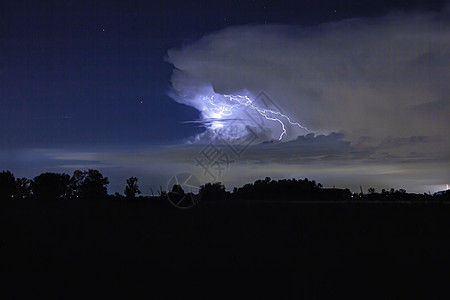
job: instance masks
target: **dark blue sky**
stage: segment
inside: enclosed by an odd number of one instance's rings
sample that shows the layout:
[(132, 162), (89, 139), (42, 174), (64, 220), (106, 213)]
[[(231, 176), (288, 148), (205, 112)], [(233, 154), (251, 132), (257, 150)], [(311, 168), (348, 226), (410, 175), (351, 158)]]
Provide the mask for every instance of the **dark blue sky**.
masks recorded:
[(438, 9), (443, 5), (438, 1), (189, 1), (1, 1), (0, 58), (0, 147), (4, 149), (38, 147), (132, 144), (161, 144), (179, 140), (200, 131), (195, 125), (180, 122), (198, 118), (198, 113), (192, 108), (175, 103), (166, 95), (173, 67), (163, 60), (168, 49), (192, 42), (206, 34), (232, 25), (243, 24), (279, 23), (311, 25), (331, 20), (353, 17), (381, 15), (393, 9)]

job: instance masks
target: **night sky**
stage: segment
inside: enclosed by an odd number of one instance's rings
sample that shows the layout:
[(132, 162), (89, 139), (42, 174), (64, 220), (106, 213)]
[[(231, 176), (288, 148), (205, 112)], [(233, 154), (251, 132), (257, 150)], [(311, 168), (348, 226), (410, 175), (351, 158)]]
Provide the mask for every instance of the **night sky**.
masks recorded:
[[(245, 94), (255, 97), (262, 91), (296, 122), (307, 127), (307, 131), (289, 127), (286, 136), (279, 142), (280, 126), (275, 122), (257, 130), (258, 139), (215, 178), (230, 188), (268, 176), (275, 178), (311, 178), (330, 186), (348, 187), (405, 188), (413, 193), (443, 190), (450, 181), (449, 115), (450, 23), (448, 2), (442, 1), (243, 1), (3, 1), (0, 5), (0, 169), (9, 169), (18, 177), (32, 178), (46, 171), (71, 173), (76, 169), (96, 168), (111, 179), (109, 193), (123, 192), (126, 177), (137, 176), (144, 195), (165, 185), (172, 175), (182, 172), (193, 172), (203, 181), (211, 181), (195, 160), (210, 142), (214, 142), (215, 125), (200, 111), (205, 90), (220, 94)], [(236, 115), (220, 125), (227, 126)]]

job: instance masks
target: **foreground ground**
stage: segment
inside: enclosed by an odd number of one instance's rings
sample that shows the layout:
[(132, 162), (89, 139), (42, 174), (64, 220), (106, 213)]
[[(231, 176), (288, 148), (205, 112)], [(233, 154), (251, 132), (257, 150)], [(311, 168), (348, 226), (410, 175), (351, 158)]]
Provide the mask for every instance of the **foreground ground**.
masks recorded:
[(0, 295), (2, 299), (124, 298), (177, 299), (195, 298), (200, 299), (235, 298), (260, 299), (333, 299), (342, 297), (365, 299), (448, 299), (447, 285), (450, 262), (450, 205), (431, 203), (400, 204), (358, 203), (202, 203), (190, 210), (178, 210), (163, 199), (130, 201), (120, 200), (80, 202), (66, 201), (46, 203), (34, 201), (5, 201), (1, 203), (1, 219), (0, 240), (2, 285)]

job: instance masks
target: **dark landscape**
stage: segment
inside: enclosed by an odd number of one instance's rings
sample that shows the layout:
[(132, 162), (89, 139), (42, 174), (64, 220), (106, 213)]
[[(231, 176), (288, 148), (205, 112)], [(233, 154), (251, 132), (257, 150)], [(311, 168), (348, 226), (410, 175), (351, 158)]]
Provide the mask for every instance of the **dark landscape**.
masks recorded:
[(194, 298), (201, 299), (232, 298), (299, 299), (334, 299), (340, 297), (372, 299), (444, 299), (449, 264), (450, 236), (450, 209), (448, 192), (441, 195), (413, 195), (405, 193), (359, 195), (355, 198), (344, 192), (323, 200), (316, 195), (331, 193), (307, 180), (282, 181), (298, 188), (297, 194), (276, 194), (278, 183), (267, 179), (246, 185), (248, 189), (272, 184), (272, 188), (265, 190), (265, 196), (241, 198), (238, 191), (227, 193), (220, 184), (211, 184), (201, 187), (203, 195), (197, 205), (190, 209), (179, 209), (170, 204), (165, 194), (156, 197), (108, 196), (93, 198), (50, 198), (38, 199), (32, 195), (26, 198), (10, 197), (1, 201), (1, 214), (2, 298), (6, 299), (127, 298), (176, 299)]

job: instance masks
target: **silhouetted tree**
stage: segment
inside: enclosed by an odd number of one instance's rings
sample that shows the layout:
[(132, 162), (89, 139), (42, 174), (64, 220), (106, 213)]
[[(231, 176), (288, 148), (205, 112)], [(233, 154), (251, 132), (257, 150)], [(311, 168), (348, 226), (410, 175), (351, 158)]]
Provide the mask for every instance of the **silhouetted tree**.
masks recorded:
[(131, 178), (127, 179), (127, 185), (124, 192), (127, 198), (135, 198), (136, 194), (141, 194), (141, 192), (137, 183), (138, 182), (138, 178), (136, 177), (129, 177)]
[(70, 198), (79, 198), (82, 196), (81, 193), (81, 187), (84, 181), (87, 173), (79, 170), (75, 170), (70, 180), (69, 187)]
[(13, 197), (16, 191), (15, 186), (15, 178), (13, 174), (9, 171), (4, 171), (0, 172), (0, 199), (9, 199)]
[(35, 177), (31, 185), (32, 190), (35, 197), (39, 199), (48, 200), (52, 200), (62, 198), (67, 198), (69, 195), (69, 190), (70, 176), (66, 174), (54, 173), (44, 173), (36, 177)]
[[(89, 169), (87, 172), (83, 172), (82, 176), (80, 177), (81, 174), (78, 173), (79, 178), (76, 179), (80, 182), (76, 182), (76, 186), (78, 186), (78, 190), (76, 192), (81, 198), (92, 199), (103, 198), (107, 196), (107, 186), (109, 182), (108, 178), (103, 176), (98, 170)], [(79, 180), (82, 179), (81, 183)]]
[(25, 199), (31, 198), (32, 194), (32, 190), (31, 185), (32, 181), (26, 178), (17, 178), (16, 181), (16, 195), (18, 198)]
[(98, 170), (89, 169), (88, 171), (82, 171), (78, 170), (74, 171), (73, 175), (70, 180), (69, 188), (68, 189), (72, 198), (87, 198), (91, 199), (96, 198), (103, 198), (107, 196), (107, 186), (109, 182), (108, 178), (103, 176)]
[(272, 200), (277, 199), (285, 201), (290, 200), (296, 201), (304, 199), (312, 200), (313, 199), (319, 200), (324, 199), (347, 200), (351, 199), (351, 193), (349, 190), (335, 189), (323, 189), (322, 184), (318, 183), (314, 180), (304, 179), (290, 179), (272, 180), (269, 178), (262, 180), (257, 180), (252, 184), (246, 184), (242, 187), (233, 190), (233, 199), (260, 200)]
[(376, 188), (371, 187), (368, 189), (368, 193), (370, 194), (374, 194), (376, 190), (374, 189)]
[(199, 194), (200, 193), (202, 201), (203, 200), (222, 200), (226, 198), (228, 194), (225, 189), (225, 186), (220, 182), (216, 182), (212, 183), (205, 183), (207, 184), (201, 186)]

